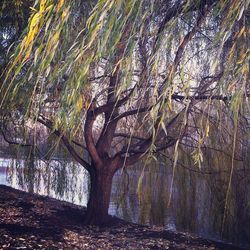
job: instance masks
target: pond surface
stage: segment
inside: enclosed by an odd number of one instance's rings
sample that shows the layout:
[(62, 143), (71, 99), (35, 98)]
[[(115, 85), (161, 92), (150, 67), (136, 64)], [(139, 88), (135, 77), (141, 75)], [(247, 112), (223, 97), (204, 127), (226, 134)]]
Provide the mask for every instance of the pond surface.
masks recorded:
[[(225, 175), (217, 174), (202, 174), (198, 171), (194, 172), (181, 168), (177, 168), (173, 184), (171, 189), (172, 177), (172, 168), (162, 163), (152, 166), (150, 171), (138, 165), (134, 170), (121, 171), (116, 174), (113, 180), (112, 195), (109, 209), (109, 213), (129, 221), (142, 224), (159, 225), (172, 230), (185, 231), (197, 234), (206, 238), (222, 240), (239, 245), (250, 246), (250, 203), (249, 172), (236, 174), (233, 179), (232, 186), (228, 200), (228, 206), (225, 214), (225, 203), (227, 187)], [(89, 182), (88, 175), (82, 167), (72, 162), (62, 159), (54, 159), (49, 162), (44, 162), (40, 160), (26, 160), (7, 157), (5, 158), (0, 158), (0, 184), (8, 185), (18, 189), (50, 196), (59, 199), (86, 206), (88, 197)]]

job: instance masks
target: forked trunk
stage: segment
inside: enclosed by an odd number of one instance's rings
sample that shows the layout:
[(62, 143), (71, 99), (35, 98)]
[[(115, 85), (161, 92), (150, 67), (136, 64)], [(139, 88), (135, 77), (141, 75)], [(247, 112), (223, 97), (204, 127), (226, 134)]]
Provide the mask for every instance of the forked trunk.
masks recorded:
[(85, 224), (98, 225), (102, 225), (107, 223), (108, 221), (108, 212), (111, 193), (112, 183), (112, 179), (114, 174), (104, 169), (101, 169), (103, 170), (93, 172), (90, 176), (91, 184), (88, 204), (87, 205), (87, 211), (85, 219)]

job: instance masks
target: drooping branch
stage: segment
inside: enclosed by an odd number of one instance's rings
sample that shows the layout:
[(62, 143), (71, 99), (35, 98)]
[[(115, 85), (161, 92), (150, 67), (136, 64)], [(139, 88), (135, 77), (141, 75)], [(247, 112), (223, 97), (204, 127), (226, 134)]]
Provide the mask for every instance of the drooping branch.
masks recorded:
[(34, 146), (33, 144), (29, 144), (21, 143), (14, 141), (13, 141), (8, 138), (7, 137), (2, 128), (0, 129), (1, 131), (1, 135), (2, 133), (3, 138), (8, 144), (15, 145), (22, 147), (30, 147)]
[[(133, 164), (138, 161), (141, 157), (147, 153), (150, 148), (150, 146), (153, 142), (154, 138), (153, 133), (145, 140), (141, 140), (137, 143), (132, 145), (125, 145), (121, 151), (117, 153), (122, 159), (124, 163), (124, 166), (129, 166)], [(176, 138), (168, 137), (163, 137), (167, 140), (163, 144), (156, 146), (153, 152), (157, 152), (165, 149), (172, 146), (176, 143)], [(170, 120), (166, 125), (166, 129), (168, 129), (174, 125), (177, 121), (178, 118), (182, 112), (183, 111), (181, 111)], [(155, 125), (155, 129), (157, 130), (156, 137), (160, 135), (162, 131), (163, 132), (166, 133), (163, 131), (158, 129), (158, 124), (159, 126), (160, 119), (157, 119), (157, 121)]]
[[(232, 96), (218, 95), (202, 95), (186, 96), (178, 94), (173, 94), (169, 97), (173, 100), (179, 101), (188, 100), (201, 100), (199, 101), (206, 100), (212, 100), (225, 101), (223, 102), (230, 101), (232, 98)], [(126, 117), (141, 113), (148, 112), (156, 105), (159, 101), (154, 104), (154, 105), (147, 107), (138, 108), (126, 111), (120, 114), (116, 117), (115, 116), (115, 120), (119, 120), (125, 117)], [(210, 77), (208, 78), (213, 78), (211, 81), (211, 83), (218, 80), (222, 75), (222, 73), (215, 77)], [(250, 96), (250, 95), (245, 95), (248, 97)]]
[[(148, 146), (147, 150), (129, 150), (128, 154), (132, 156), (126, 156), (122, 157), (122, 159), (125, 163), (125, 166), (130, 166), (136, 163), (142, 156), (146, 154), (149, 148)], [(165, 144), (166, 145), (162, 145), (158, 147), (156, 147), (152, 153), (156, 153), (173, 146), (176, 142), (177, 140), (173, 138), (169, 139)]]
[[(115, 132), (118, 121), (124, 117), (134, 115), (140, 113), (147, 112), (151, 110), (153, 106), (147, 107), (138, 108), (124, 112), (120, 114), (118, 113), (118, 109), (122, 104), (126, 103), (133, 91), (128, 95), (121, 100), (117, 100), (117, 98), (115, 95), (115, 89), (119, 81), (120, 69), (120, 65), (116, 65), (116, 70), (110, 78), (109, 86), (108, 88), (107, 103), (93, 110), (94, 114), (97, 115), (104, 113), (104, 125), (101, 133), (96, 145), (93, 143), (93, 137), (91, 141), (91, 136), (85, 131), (86, 136), (90, 139), (85, 140), (89, 142), (92, 141), (91, 145), (93, 149), (95, 148), (94, 152), (96, 152), (96, 158), (102, 158), (107, 156), (110, 149)], [(194, 35), (204, 19), (205, 15), (203, 10), (205, 6), (203, 6), (200, 13), (198, 17), (197, 23), (190, 32), (187, 33), (180, 45), (176, 53), (175, 59), (173, 65), (170, 67), (169, 72), (167, 79), (172, 79), (173, 74), (176, 70), (179, 64), (185, 48)], [(124, 50), (124, 43), (121, 42), (117, 53), (115, 57), (117, 62), (119, 60)], [(150, 144), (150, 140), (145, 144)], [(142, 146), (147, 147), (148, 146)]]
[(170, 66), (169, 73), (167, 77), (165, 82), (167, 83), (167, 82), (172, 80), (175, 72), (176, 72), (177, 68), (179, 65), (185, 49), (188, 44), (194, 36), (200, 27), (203, 22), (204, 22), (206, 17), (206, 13), (204, 7), (206, 6), (202, 6), (201, 10), (200, 8), (201, 13), (199, 13), (198, 18), (196, 24), (185, 36), (179, 46), (176, 52), (173, 64)]
[[(115, 108), (119, 108), (120, 107), (128, 101), (132, 95), (135, 89), (136, 85), (135, 85), (126, 96), (119, 100), (117, 100), (113, 102), (109, 102), (105, 104), (94, 109), (93, 110), (93, 111), (96, 116), (102, 114), (102, 113), (111, 112), (109, 111)], [(97, 95), (94, 99), (95, 102), (96, 100), (98, 96)], [(108, 90), (106, 89), (104, 89), (106, 90), (102, 90), (104, 91)], [(101, 94), (102, 92), (101, 90)]]
[(117, 121), (125, 117), (131, 116), (137, 114), (141, 113), (148, 112), (155, 106), (153, 105), (149, 107), (144, 107), (131, 110), (129, 110), (125, 112), (122, 113), (113, 119), (116, 121)]
[(124, 133), (115, 133), (114, 136), (115, 137), (131, 138), (133, 139), (140, 140), (145, 140), (147, 139), (139, 136), (126, 134)]
[[(185, 36), (179, 46), (176, 52), (173, 64), (169, 67), (169, 71), (165, 81), (165, 84), (172, 80), (177, 69), (179, 65), (185, 49), (188, 44), (193, 37), (196, 33), (199, 28), (204, 21), (206, 16), (205, 5), (201, 5), (199, 9), (200, 11), (196, 24)], [(145, 151), (144, 154), (149, 148), (149, 147), (153, 141), (154, 136), (152, 134), (148, 141), (147, 141), (140, 146), (139, 151)], [(155, 128), (155, 133), (157, 137), (162, 132), (166, 132), (161, 130), (160, 127), (160, 119), (158, 118), (154, 126)], [(163, 146), (158, 147), (160, 151), (170, 146), (172, 146), (176, 143), (176, 139), (172, 139)], [(166, 129), (168, 129), (174, 124), (181, 112), (180, 112), (167, 124)], [(163, 91), (161, 103), (163, 104), (167, 102), (167, 97), (165, 97), (165, 91)], [(131, 161), (132, 164), (137, 158), (138, 160), (138, 156), (134, 155), (131, 159), (132, 160), (128, 159), (128, 165)], [(158, 111), (158, 117), (161, 117), (162, 109), (166, 105), (161, 105), (161, 107)], [(166, 23), (168, 21), (168, 17), (166, 17), (165, 19)], [(171, 94), (168, 98), (172, 98)], [(139, 152), (139, 157), (141, 157), (140, 153)], [(181, 133), (179, 136), (181, 137)], [(177, 11), (179, 10), (174, 10)]]
[(94, 77), (89, 78), (89, 81), (94, 81), (99, 80), (105, 78), (110, 78), (111, 76), (107, 74), (105, 74), (100, 76)]
[(174, 100), (181, 100), (179, 101), (186, 100), (212, 100), (225, 101), (223, 102), (230, 101), (232, 98), (232, 96), (216, 95), (208, 95), (210, 96), (204, 95), (190, 96), (186, 96), (175, 94), (174, 94), (170, 97)]
[[(209, 7), (213, 5), (215, 3), (219, 1), (217, 0), (205, 0), (199, 1), (199, 3), (198, 5), (196, 1), (191, 2), (186, 0), (187, 1), (181, 2), (183, 1), (177, 1), (177, 3), (172, 7), (167, 9), (165, 15), (164, 19), (162, 21), (159, 26), (155, 43), (156, 44), (161, 34), (164, 30), (166, 26), (172, 18), (176, 17), (179, 14), (183, 13), (187, 13), (191, 11), (196, 11), (199, 9), (204, 9), (205, 6)], [(190, 5), (187, 9), (187, 4), (191, 4)]]
[(59, 137), (62, 141), (64, 145), (67, 149), (68, 151), (76, 161), (82, 165), (86, 170), (90, 172), (92, 169), (91, 170), (91, 165), (87, 162), (81, 157), (79, 155), (71, 144), (68, 138), (61, 132), (58, 129), (56, 130), (53, 129), (53, 125), (51, 121), (49, 119), (42, 116), (41, 116), (36, 119), (37, 121), (38, 122), (42, 124), (53, 131), (53, 133)]
[(72, 143), (76, 144), (75, 145), (80, 147), (86, 149), (86, 146), (78, 142), (79, 141), (72, 140)]

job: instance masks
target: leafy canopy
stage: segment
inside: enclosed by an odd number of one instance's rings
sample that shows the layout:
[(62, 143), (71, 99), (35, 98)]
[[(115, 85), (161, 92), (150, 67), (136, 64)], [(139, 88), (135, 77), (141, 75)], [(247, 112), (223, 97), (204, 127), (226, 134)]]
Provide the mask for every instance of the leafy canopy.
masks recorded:
[[(97, 106), (103, 105), (103, 99), (108, 98), (104, 91), (108, 86), (106, 78), (115, 75), (119, 70), (119, 83), (113, 88), (118, 101), (128, 90), (134, 89), (124, 109), (130, 110), (135, 105), (144, 106), (144, 93), (148, 93), (152, 106), (141, 119), (145, 121), (150, 121), (150, 130), (156, 130), (159, 125), (165, 130), (165, 121), (185, 108), (186, 114), (190, 104), (196, 105), (196, 102), (190, 101), (190, 97), (205, 95), (204, 99), (210, 100), (228, 98), (236, 119), (244, 98), (247, 100), (249, 88), (249, 0), (198, 0), (192, 1), (186, 0), (178, 1), (146, 0), (140, 1), (128, 0), (71, 1), (37, 0), (31, 9), (32, 13), (29, 20), (29, 25), (23, 37), (2, 76), (4, 80), (1, 84), (1, 109), (17, 110), (26, 119), (32, 118), (36, 119), (42, 113), (48, 113), (52, 119), (54, 129), (59, 128), (66, 131), (81, 130), (78, 123), (84, 121), (85, 113), (91, 102), (98, 100)], [(182, 104), (173, 104), (173, 99), (182, 101)], [(206, 81), (209, 77), (214, 80), (209, 85)], [(209, 134), (209, 126), (205, 127), (205, 135)], [(184, 126), (187, 118), (183, 115)]]

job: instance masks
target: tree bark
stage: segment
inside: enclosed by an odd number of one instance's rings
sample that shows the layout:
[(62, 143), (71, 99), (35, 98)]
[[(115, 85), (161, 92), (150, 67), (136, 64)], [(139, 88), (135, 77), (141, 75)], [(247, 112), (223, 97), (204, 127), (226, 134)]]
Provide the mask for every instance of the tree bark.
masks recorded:
[(85, 224), (98, 225), (103, 225), (108, 223), (109, 219), (108, 212), (112, 185), (112, 181), (114, 174), (108, 167), (109, 166), (105, 166), (98, 170), (94, 170), (94, 171), (90, 173), (90, 182), (91, 180), (89, 198), (87, 206), (87, 210), (85, 218)]

